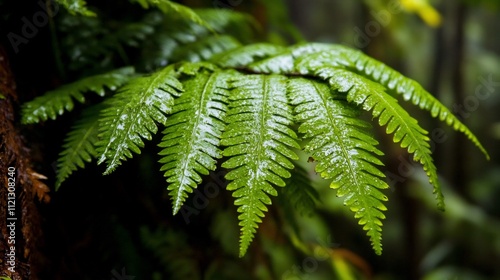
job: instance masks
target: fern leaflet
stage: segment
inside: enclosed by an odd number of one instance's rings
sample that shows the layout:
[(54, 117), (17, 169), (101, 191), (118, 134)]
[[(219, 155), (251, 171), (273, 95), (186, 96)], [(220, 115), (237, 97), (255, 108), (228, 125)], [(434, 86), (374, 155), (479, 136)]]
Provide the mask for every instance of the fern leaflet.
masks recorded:
[(393, 141), (397, 143), (401, 142), (400, 146), (407, 149), (409, 153), (413, 154), (414, 160), (420, 162), (429, 178), (430, 183), (434, 188), (434, 193), (436, 196), (438, 208), (444, 210), (444, 200), (439, 183), (436, 169), (431, 154), (429, 139), (426, 135), (427, 131), (420, 127), (417, 121), (408, 114), (398, 103), (396, 99), (386, 93), (383, 86), (355, 73), (339, 68), (325, 67), (318, 70), (318, 75), (328, 80), (333, 89), (348, 93), (347, 100), (361, 106), (365, 111), (372, 111), (372, 115), (379, 118), (379, 124), (386, 127), (386, 134), (394, 134)]
[(222, 131), (225, 125), (222, 121), (225, 115), (227, 98), (227, 91), (221, 87), (222, 78), (225, 74), (221, 71), (210, 74), (200, 73), (183, 83), (185, 91), (176, 101), (171, 115), (165, 124), (166, 128), (163, 132), (164, 137), (158, 146), (164, 148), (160, 153), (162, 166), (161, 171), (165, 171), (167, 179), (169, 193), (173, 201), (173, 210), (174, 214), (178, 212), (187, 197), (202, 180), (199, 174), (208, 175), (209, 170), (216, 170), (216, 160), (222, 156), (219, 148)]
[(266, 204), (271, 204), (271, 200), (268, 195), (276, 196), (277, 192), (270, 183), (279, 186), (285, 186), (283, 179), (290, 177), (290, 172), (286, 169), (292, 169), (295, 165), (288, 159), (298, 159), (297, 155), (288, 147), (299, 148), (295, 133), (288, 127), (292, 122), (291, 109), (287, 102), (286, 91), (286, 79), (282, 76), (248, 75), (238, 79), (232, 83), (229, 107), (226, 119), (227, 126), (222, 136), (222, 145), (227, 146), (223, 151), (223, 155), (230, 158), (221, 165), (232, 170), (225, 176), (230, 182), (227, 187), (236, 198), (235, 205), (239, 206), (238, 210), (241, 229), (240, 244), (240, 257), (245, 254), (253, 238), (259, 223), (267, 210)]
[[(310, 43), (306, 44), (300, 44), (293, 46), (287, 48), (278, 54), (253, 63), (247, 66), (252, 70), (257, 72), (272, 73), (283, 73), (294, 74), (297, 72), (296, 61), (300, 61), (301, 58), (309, 56), (311, 54), (319, 52), (329, 51), (332, 49), (332, 45), (327, 44), (315, 43)], [(335, 61), (328, 61), (328, 63), (335, 63)]]
[(454, 130), (462, 132), (481, 150), (488, 160), (490, 158), (488, 153), (476, 137), (463, 123), (432, 95), (423, 88), (420, 84), (413, 80), (404, 76), (390, 67), (367, 56), (360, 52), (351, 51), (349, 57), (355, 65), (355, 70), (363, 74), (387, 87), (391, 92), (395, 92), (403, 96), (406, 101), (410, 100), (414, 104), (425, 110), (429, 111), (433, 117), (439, 117), (440, 120), (446, 122), (448, 126), (452, 126)]
[(209, 59), (214, 55), (220, 53), (233, 49), (241, 45), (237, 40), (230, 36), (224, 35), (218, 36), (210, 36), (197, 41), (190, 44), (181, 48), (177, 48), (172, 55), (180, 60), (183, 60), (193, 62), (205, 61)]
[(104, 174), (108, 174), (115, 170), (122, 161), (132, 157), (131, 151), (139, 154), (144, 144), (141, 137), (151, 141), (151, 133), (156, 134), (158, 128), (154, 121), (164, 124), (166, 123), (166, 114), (171, 112), (174, 102), (174, 97), (179, 95), (183, 88), (181, 83), (177, 80), (174, 66), (170, 66), (148, 76), (136, 78), (130, 81), (115, 95), (106, 101), (108, 108), (103, 110), (99, 122), (99, 133), (100, 140), (97, 144), (100, 157), (98, 163), (100, 164), (106, 161), (107, 167)]
[(482, 152), (489, 159), (488, 153), (473, 133), (441, 103), (421, 86), (418, 82), (404, 76), (400, 73), (386, 65), (364, 54), (360, 51), (351, 49), (338, 45), (324, 45), (323, 51), (313, 52), (308, 55), (296, 59), (296, 68), (299, 73), (306, 74), (325, 66), (339, 66), (363, 76), (386, 87), (389, 93), (393, 93), (402, 95), (405, 101), (409, 101), (423, 109), (429, 111), (433, 117), (437, 117), (455, 130), (464, 133)]
[(137, 2), (144, 8), (148, 8), (151, 6), (155, 6), (164, 13), (166, 14), (179, 16), (183, 18), (188, 19), (200, 25), (205, 27), (210, 30), (213, 28), (199, 16), (195, 11), (190, 8), (180, 4), (172, 2), (168, 0), (134, 0), (132, 1)]
[(151, 25), (155, 26), (155, 35), (146, 44), (147, 52), (142, 55), (146, 57), (143, 61), (147, 69), (153, 69), (171, 62), (176, 62), (188, 59), (190, 61), (200, 61), (202, 57), (205, 60), (214, 54), (234, 48), (240, 45), (239, 41), (244, 42), (251, 41), (254, 33), (251, 27), (253, 22), (249, 16), (241, 13), (232, 12), (214, 9), (202, 9), (195, 12), (209, 25), (215, 30), (224, 34), (216, 34), (205, 27), (181, 17), (173, 16), (164, 19), (160, 16), (150, 16), (149, 21)]
[(58, 169), (55, 186), (57, 190), (65, 179), (70, 176), (73, 172), (79, 168), (83, 168), (86, 162), (91, 162), (92, 159), (97, 157), (97, 151), (94, 149), (98, 139), (98, 127), (99, 112), (104, 108), (103, 103), (99, 104), (88, 108), (82, 113), (82, 116), (75, 125), (72, 131), (68, 133), (63, 146), (63, 151), (59, 154), (58, 165), (57, 163)]
[(331, 187), (337, 190), (337, 195), (341, 197), (346, 196), (345, 204), (353, 211), (370, 238), (374, 249), (377, 254), (381, 254), (382, 249), (381, 238), (381, 220), (385, 218), (383, 212), (386, 208), (380, 201), (386, 201), (387, 197), (378, 190), (388, 188), (387, 184), (381, 179), (385, 175), (375, 167), (383, 163), (375, 156), (383, 154), (374, 146), (379, 143), (364, 131), (370, 124), (358, 119), (359, 109), (346, 102), (344, 97), (337, 93), (333, 94), (327, 85), (309, 80), (298, 78), (290, 80), (289, 85), (292, 103), (296, 106), (295, 111), (297, 120), (301, 123), (298, 131), (304, 134), (304, 138), (311, 139), (305, 147), (305, 151), (310, 152), (317, 163), (316, 170), (324, 179), (333, 179)]
[(85, 102), (84, 92), (94, 92), (101, 96), (105, 95), (105, 87), (114, 90), (124, 84), (134, 72), (133, 67), (125, 67), (110, 72), (81, 79), (73, 83), (64, 85), (54, 90), (48, 92), (42, 96), (38, 97), (31, 101), (24, 104), (22, 108), (22, 122), (25, 124), (35, 123), (49, 119), (55, 119), (57, 115), (61, 115), (66, 111), (70, 111), (74, 108), (73, 98), (81, 103)]
[(234, 49), (230, 51), (225, 52), (215, 56), (212, 60), (217, 63), (222, 67), (230, 67), (235, 68), (245, 66), (257, 60), (258, 59), (262, 59), (271, 56), (275, 55), (283, 51), (286, 48), (267, 43), (258, 43)]

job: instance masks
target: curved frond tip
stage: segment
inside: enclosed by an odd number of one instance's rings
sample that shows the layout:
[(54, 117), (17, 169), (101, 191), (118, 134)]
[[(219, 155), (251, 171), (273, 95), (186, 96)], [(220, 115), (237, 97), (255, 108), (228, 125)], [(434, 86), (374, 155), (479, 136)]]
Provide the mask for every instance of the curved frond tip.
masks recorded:
[(382, 201), (387, 201), (387, 197), (381, 193), (380, 189), (388, 188), (387, 183), (381, 179), (386, 176), (376, 167), (384, 164), (376, 157), (383, 154), (375, 146), (379, 143), (365, 131), (371, 125), (359, 119), (359, 109), (346, 101), (343, 95), (333, 92), (326, 84), (301, 78), (289, 80), (289, 89), (291, 100), (295, 107), (296, 118), (300, 124), (299, 132), (304, 134), (305, 138), (310, 140), (305, 147), (305, 151), (309, 152), (317, 163), (316, 170), (323, 179), (333, 179), (331, 187), (337, 190), (337, 195), (345, 198), (344, 203), (355, 215), (371, 240), (372, 246), (377, 254), (381, 254), (382, 250), (381, 233), (382, 220), (386, 216), (381, 212), (387, 210)]
[(35, 123), (49, 119), (56, 119), (57, 116), (73, 109), (75, 100), (81, 103), (85, 102), (85, 98), (84, 93), (89, 92), (93, 92), (101, 96), (105, 95), (105, 87), (114, 90), (124, 84), (134, 73), (134, 68), (130, 67), (125, 67), (106, 73), (92, 76), (81, 79), (73, 83), (67, 84), (48, 92), (43, 95), (38, 97), (31, 101), (26, 103), (22, 107), (22, 123), (26, 124)]
[(464, 133), (469, 140), (473, 143), (481, 150), (488, 160), (490, 159), (489, 154), (477, 138), (452, 112), (421, 86), (418, 82), (406, 77), (400, 73), (386, 65), (360, 52), (354, 54), (349, 56), (355, 66), (355, 70), (387, 87), (391, 91), (403, 96), (404, 100), (409, 101), (418, 106), (422, 109), (430, 112), (433, 117), (437, 117), (455, 130)]
[[(294, 65), (295, 70), (302, 74), (309, 74), (314, 72), (323, 67), (342, 67), (349, 71), (360, 75), (372, 81), (380, 84), (386, 87), (388, 92), (397, 95), (401, 95), (405, 101), (410, 101), (422, 109), (431, 113), (432, 117), (438, 118), (452, 128), (465, 134), (468, 139), (478, 147), (489, 161), (489, 154), (476, 137), (455, 115), (432, 95), (428, 92), (416, 81), (406, 77), (397, 71), (377, 60), (366, 55), (358, 50), (351, 49), (341, 45), (332, 45), (311, 43), (303, 45), (302, 49), (307, 51), (295, 56)], [(301, 49), (299, 44), (297, 50)], [(287, 67), (292, 69), (292, 65)]]
[(445, 206), (443, 197), (437, 175), (437, 171), (432, 159), (429, 141), (427, 135), (427, 131), (420, 127), (417, 121), (408, 114), (398, 103), (396, 99), (386, 93), (384, 87), (355, 73), (339, 68), (325, 67), (318, 70), (318, 75), (328, 80), (332, 89), (347, 93), (347, 101), (360, 105), (365, 111), (371, 111), (372, 115), (379, 119), (379, 124), (386, 127), (386, 133), (393, 134), (393, 141), (400, 144), (401, 148), (406, 148), (409, 153), (413, 155), (414, 160), (422, 164), (431, 184), (434, 188), (434, 192), (436, 196), (438, 209), (444, 210)]

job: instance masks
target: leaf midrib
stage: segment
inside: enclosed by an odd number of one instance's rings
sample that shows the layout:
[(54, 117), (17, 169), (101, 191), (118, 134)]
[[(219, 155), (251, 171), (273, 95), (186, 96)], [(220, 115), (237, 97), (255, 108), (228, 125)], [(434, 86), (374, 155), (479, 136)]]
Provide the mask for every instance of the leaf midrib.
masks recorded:
[[(420, 138), (416, 137), (416, 136), (412, 128), (409, 127), (408, 122), (404, 121), (407, 120), (401, 116), (398, 111), (398, 108), (393, 107), (390, 102), (388, 102), (385, 98), (381, 96), (378, 91), (374, 90), (373, 89), (372, 93), (378, 96), (378, 100), (382, 101), (385, 105), (384, 106), (384, 110), (387, 110), (389, 107), (393, 113), (392, 116), (396, 116), (400, 119), (398, 123), (400, 126), (404, 126), (407, 133), (406, 135), (410, 135), (413, 140), (413, 143), (416, 143), (418, 147), (413, 153), (414, 155), (416, 151), (420, 151), (424, 154), (420, 156), (425, 159), (422, 163), (424, 166), (427, 165), (427, 167), (433, 167), (432, 158), (429, 157), (429, 153), (427, 153), (428, 147), (423, 146), (420, 142)], [(401, 142), (404, 140), (404, 136), (397, 142)], [(391, 116), (388, 123), (393, 121)], [(433, 176), (431, 176), (432, 181), (435, 181)], [(432, 183), (437, 185), (437, 182)], [(435, 170), (435, 166), (434, 168), (430, 170)], [(382, 111), (379, 116), (380, 118)], [(398, 131), (396, 129), (394, 132)], [(425, 137), (422, 133), (421, 135)], [(409, 145), (408, 146), (406, 149), (408, 149)]]
[[(196, 129), (200, 122), (201, 117), (204, 111), (208, 109), (206, 105), (207, 101), (208, 91), (207, 87), (213, 88), (212, 84), (212, 80), (217, 78), (215, 74), (211, 74), (204, 85), (203, 89), (200, 95), (198, 104), (201, 105), (197, 108), (201, 109), (195, 111), (197, 115), (195, 121), (192, 126), (191, 136), (187, 146), (187, 151), (191, 151), (195, 141), (194, 140), (197, 136)], [(182, 194), (184, 190), (180, 183), (177, 191), (177, 195), (174, 204), (174, 214), (178, 212), (181, 206), (182, 202)], [(181, 170), (183, 171), (179, 181), (183, 183), (186, 176), (184, 171), (188, 169), (188, 164), (194, 154), (190, 152), (185, 154), (187, 158), (183, 162)], [(190, 108), (192, 110), (194, 106)], [(199, 152), (198, 150), (195, 151)]]
[[(367, 210), (374, 207), (368, 203), (363, 199), (368, 195), (364, 191), (356, 175), (357, 173), (351, 163), (350, 157), (347, 151), (345, 144), (340, 146), (344, 156), (347, 160), (347, 164), (350, 171), (350, 176), (355, 183), (354, 184), (357, 190), (358, 195), (356, 195), (358, 203), (362, 204), (362, 208), (366, 208), (365, 215), (368, 216), (367, 223), (372, 224), (379, 218), (377, 217), (372, 217), (371, 212)], [(334, 118), (333, 118), (328, 106), (328, 100), (324, 96), (316, 84), (312, 83), (315, 89), (319, 96), (325, 111), (327, 112), (326, 116), (332, 125), (333, 130), (332, 132), (340, 143), (345, 143), (343, 138), (338, 132), (338, 128), (335, 124)], [(379, 232), (372, 226), (370, 226), (369, 232)], [(340, 187), (346, 187), (345, 185)], [(372, 237), (375, 238), (374, 234)]]
[[(148, 98), (151, 93), (151, 90), (158, 88), (158, 81), (165, 76), (163, 70), (154, 77), (149, 85), (146, 90), (138, 94), (134, 94), (127, 104), (121, 108), (120, 114), (114, 115), (120, 117), (124, 111), (130, 111), (139, 104), (143, 104), (144, 100)], [(128, 145), (126, 146), (118, 145), (118, 147), (113, 155), (112, 159), (108, 162), (108, 167), (104, 173), (104, 174), (108, 174), (114, 169), (117, 164), (115, 163), (120, 161), (119, 154), (122, 155), (122, 151), (128, 147)], [(124, 131), (126, 131), (125, 137), (129, 137), (131, 128), (136, 124), (136, 121), (126, 124), (125, 122), (126, 128)], [(110, 140), (116, 133), (118, 125), (114, 125), (113, 131), (110, 135)], [(102, 155), (105, 156), (109, 149), (111, 143), (108, 143), (105, 150)], [(136, 103), (132, 101), (138, 99), (140, 100)], [(156, 108), (151, 108), (152, 111)], [(143, 76), (139, 79), (144, 78)], [(150, 79), (151, 77), (145, 78)]]
[[(315, 90), (318, 94), (320, 98), (322, 105), (323, 106), (326, 113), (325, 115), (326, 115), (333, 129), (333, 133), (338, 140), (340, 142), (345, 143), (344, 139), (340, 136), (338, 132), (338, 128), (334, 119), (332, 116), (333, 114), (330, 110), (329, 106), (328, 105), (328, 99), (325, 98), (321, 91), (314, 82), (313, 86)], [(344, 145), (340, 145), (343, 154), (345, 159), (347, 159), (348, 168), (349, 168), (352, 179), (356, 182), (355, 184), (358, 189), (358, 193), (360, 191), (359, 188), (360, 183), (358, 182), (357, 177), (352, 175), (356, 173), (351, 163), (351, 161), (349, 156), (344, 143)]]

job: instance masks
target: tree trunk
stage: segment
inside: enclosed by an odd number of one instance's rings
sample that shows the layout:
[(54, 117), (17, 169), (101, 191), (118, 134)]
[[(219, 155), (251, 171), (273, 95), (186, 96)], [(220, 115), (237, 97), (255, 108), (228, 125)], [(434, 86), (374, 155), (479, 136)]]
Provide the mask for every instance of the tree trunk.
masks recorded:
[(40, 201), (49, 202), (48, 187), (39, 180), (45, 178), (31, 169), (29, 150), (23, 143), (23, 139), (15, 127), (15, 120), (14, 105), (17, 101), (16, 87), (5, 50), (2, 45), (0, 47), (0, 93), (3, 97), (0, 101), (0, 212), (0, 227), (2, 235), (0, 241), (0, 252), (2, 257), (0, 263), (0, 276), (8, 276), (14, 280), (38, 279), (38, 272), (43, 262), (40, 252), (40, 244), (42, 233), (41, 220), (36, 203), (36, 196)]

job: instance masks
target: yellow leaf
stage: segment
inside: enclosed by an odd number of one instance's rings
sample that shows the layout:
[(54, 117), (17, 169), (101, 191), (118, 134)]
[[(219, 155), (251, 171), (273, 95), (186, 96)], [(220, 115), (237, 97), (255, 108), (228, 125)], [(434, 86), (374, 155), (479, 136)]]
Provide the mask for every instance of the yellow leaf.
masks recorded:
[(432, 27), (436, 27), (440, 26), (441, 22), (441, 16), (437, 10), (430, 4), (428, 0), (400, 0), (402, 7), (409, 12), (413, 12), (418, 14), (423, 21), (428, 25)]

